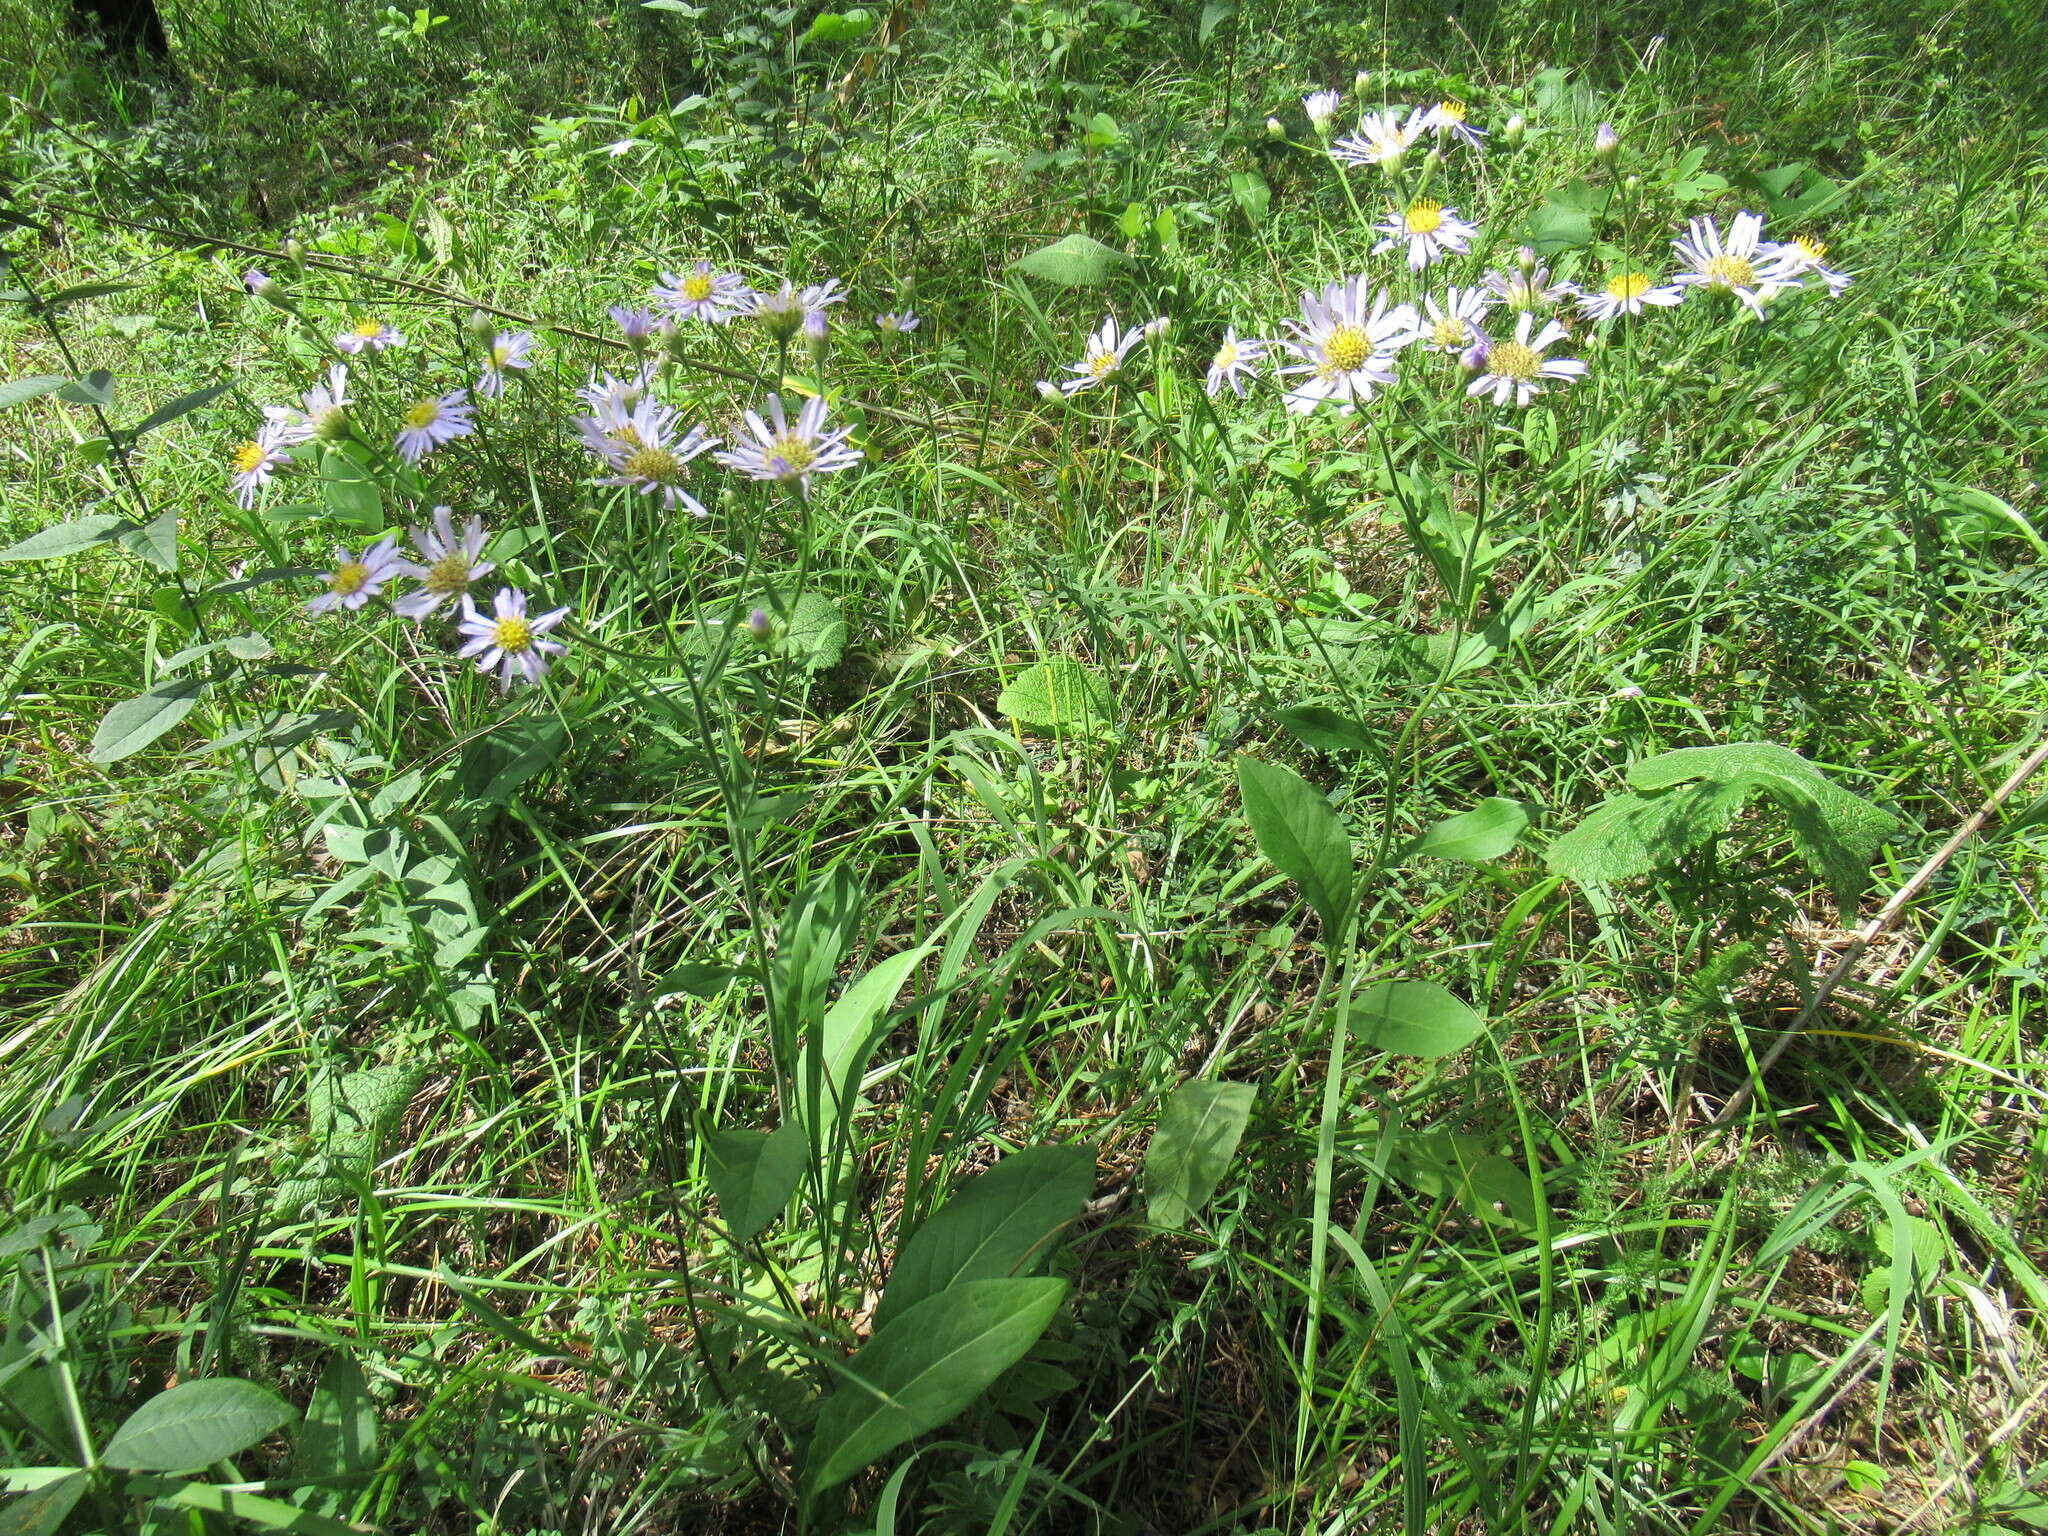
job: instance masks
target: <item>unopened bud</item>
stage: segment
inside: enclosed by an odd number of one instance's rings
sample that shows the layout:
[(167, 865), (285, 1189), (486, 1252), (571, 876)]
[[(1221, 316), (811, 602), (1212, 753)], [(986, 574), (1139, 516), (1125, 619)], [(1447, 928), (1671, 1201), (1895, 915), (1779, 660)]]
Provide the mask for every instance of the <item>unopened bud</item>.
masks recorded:
[(1368, 92), (1372, 84), (1373, 77), (1371, 71), (1361, 68), (1354, 75), (1354, 90), (1362, 96)]
[(1520, 146), (1526, 136), (1527, 126), (1524, 118), (1519, 113), (1511, 116), (1501, 130), (1501, 135), (1505, 144), (1510, 147)]
[(1594, 141), (1594, 153), (1603, 164), (1612, 165), (1619, 152), (1620, 138), (1611, 124), (1603, 122), (1597, 128)]
[(282, 250), (288, 260), (293, 263), (294, 267), (303, 272), (304, 268), (305, 252), (302, 244), (296, 237), (289, 237), (282, 243)]
[(1036, 390), (1040, 397), (1048, 401), (1058, 399), (1062, 393), (1055, 384), (1047, 380), (1041, 380), (1036, 383)]
[(774, 628), (773, 619), (766, 609), (756, 606), (750, 611), (745, 622), (745, 626), (750, 636), (758, 642), (764, 643), (772, 637)]
[(1160, 340), (1168, 334), (1171, 322), (1169, 317), (1159, 316), (1146, 323), (1142, 331), (1147, 340)]
[(1532, 275), (1539, 264), (1539, 254), (1530, 246), (1524, 245), (1519, 248), (1517, 260), (1519, 270), (1524, 277)]
[(829, 350), (829, 320), (824, 310), (812, 310), (805, 315), (802, 328), (805, 345), (814, 368), (822, 368)]
[(1459, 356), (1460, 367), (1474, 374), (1482, 372), (1486, 368), (1490, 351), (1490, 342), (1482, 336), (1477, 338)]
[(494, 341), (497, 331), (497, 321), (495, 317), (479, 309), (473, 309), (468, 318), (468, 327), (472, 336), (487, 345)]
[(1285, 136), (1284, 126), (1277, 117), (1268, 117), (1265, 126), (1267, 136), (1273, 140), (1282, 140)]
[(270, 276), (259, 269), (251, 268), (243, 274), (243, 280), (246, 291), (252, 295), (274, 303), (282, 299), (282, 289)]
[(1423, 174), (1427, 176), (1431, 175), (1444, 164), (1444, 156), (1439, 148), (1432, 146), (1425, 156), (1423, 164)]

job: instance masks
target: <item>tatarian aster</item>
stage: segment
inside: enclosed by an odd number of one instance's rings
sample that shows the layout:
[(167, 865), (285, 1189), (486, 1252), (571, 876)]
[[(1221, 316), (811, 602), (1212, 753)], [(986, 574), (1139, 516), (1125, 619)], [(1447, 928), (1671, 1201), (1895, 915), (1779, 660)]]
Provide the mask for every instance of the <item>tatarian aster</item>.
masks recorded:
[(285, 449), (290, 445), (288, 440), (279, 437), (273, 426), (265, 426), (251, 439), (239, 444), (230, 456), (230, 483), (243, 510), (252, 509), (260, 491), (278, 467), (288, 461)]
[(469, 594), (463, 594), (460, 633), (464, 641), (457, 654), (464, 659), (476, 657), (478, 672), (500, 671), (500, 689), (509, 689), (517, 679), (537, 684), (550, 667), (550, 659), (564, 651), (562, 643), (543, 638), (571, 612), (566, 606), (542, 615), (529, 616), (526, 595), (520, 590), (502, 586), (494, 598), (492, 613), (487, 616), (478, 610)]
[(1428, 200), (1419, 200), (1394, 213), (1375, 227), (1387, 236), (1372, 248), (1375, 255), (1406, 245), (1408, 266), (1419, 271), (1446, 254), (1464, 254), (1469, 248), (1471, 239), (1479, 233), (1478, 226), (1461, 220), (1456, 210)]
[(356, 321), (349, 330), (335, 337), (333, 342), (340, 351), (354, 356), (365, 351), (376, 353), (391, 347), (404, 345), (406, 340), (403, 334), (384, 322), (373, 317), (365, 317)]
[(751, 409), (745, 413), (745, 423), (752, 440), (735, 440), (732, 449), (717, 455), (717, 460), (726, 467), (754, 479), (798, 485), (803, 495), (808, 496), (812, 477), (849, 468), (863, 456), (847, 443), (851, 428), (825, 428), (826, 404), (820, 396), (806, 399), (794, 428), (788, 423), (779, 394), (769, 394), (766, 405), (773, 428)]
[(282, 445), (295, 445), (317, 438), (326, 441), (335, 440), (346, 434), (345, 409), (349, 402), (345, 392), (348, 380), (347, 365), (337, 362), (329, 365), (326, 384), (307, 391), (302, 397), (303, 409), (281, 406), (265, 406), (263, 412), (275, 441)]
[(749, 311), (753, 301), (753, 293), (740, 274), (716, 272), (709, 260), (700, 260), (680, 277), (663, 270), (653, 291), (654, 300), (678, 318), (720, 324)]
[(1482, 333), (1480, 324), (1495, 297), (1484, 287), (1448, 287), (1441, 301), (1432, 294), (1423, 298), (1423, 314), (1418, 323), (1419, 340), (1433, 350), (1454, 354), (1464, 351)]
[(650, 395), (637, 394), (630, 409), (600, 395), (593, 415), (572, 418), (584, 447), (617, 471), (624, 456), (647, 444), (665, 443), (680, 413)]
[(307, 602), (306, 609), (310, 615), (320, 615), (339, 608), (350, 610), (360, 609), (381, 591), (382, 586), (399, 573), (395, 536), (388, 536), (363, 550), (361, 556), (353, 556), (344, 548), (337, 548), (335, 568), (323, 576), (328, 590)]
[(1674, 278), (1678, 285), (1733, 295), (1761, 319), (1764, 315), (1764, 300), (1779, 291), (1801, 285), (1778, 245), (1762, 242), (1763, 218), (1747, 211), (1738, 213), (1725, 240), (1712, 217), (1694, 218), (1688, 222), (1688, 236), (1674, 241), (1674, 248), (1686, 268)]
[(682, 506), (698, 519), (708, 516), (705, 506), (685, 488), (688, 461), (716, 445), (717, 441), (695, 425), (679, 436), (674, 433), (678, 414), (651, 398), (642, 402), (620, 431), (610, 437), (603, 455), (614, 473), (597, 480), (596, 484), (628, 487), (650, 496), (660, 496), (665, 511)]
[(663, 319), (647, 307), (615, 306), (608, 307), (607, 314), (629, 344), (637, 348), (662, 330)]
[(1302, 98), (1303, 109), (1315, 132), (1320, 136), (1327, 134), (1331, 122), (1341, 102), (1341, 94), (1333, 90), (1323, 90), (1310, 93)]
[(1224, 340), (1214, 355), (1206, 377), (1206, 392), (1213, 398), (1227, 385), (1237, 397), (1243, 398), (1247, 382), (1257, 377), (1257, 365), (1263, 358), (1269, 343), (1259, 339), (1239, 339), (1233, 327), (1227, 330)]
[(911, 311), (882, 313), (875, 318), (875, 326), (885, 333), (895, 334), (902, 333), (906, 334), (917, 330), (921, 324), (921, 318)]
[(476, 385), (476, 393), (481, 397), (494, 399), (502, 395), (506, 381), (505, 369), (527, 369), (532, 366), (531, 351), (536, 341), (531, 332), (508, 332), (497, 333), (490, 349), (488, 361)]
[(1482, 149), (1485, 131), (1474, 128), (1467, 122), (1467, 106), (1461, 101), (1447, 99), (1440, 101), (1426, 112), (1421, 126), (1443, 137), (1453, 138), (1473, 149)]
[(1598, 293), (1582, 292), (1578, 300), (1579, 311), (1600, 323), (1610, 322), (1618, 315), (1640, 316), (1646, 306), (1674, 307), (1683, 301), (1684, 289), (1676, 285), (1656, 286), (1648, 275), (1634, 270), (1623, 270), (1614, 274)]
[(1333, 157), (1346, 164), (1378, 166), (1387, 169), (1397, 168), (1407, 152), (1423, 131), (1425, 115), (1422, 109), (1415, 109), (1403, 120), (1397, 108), (1365, 114), (1357, 132), (1337, 141), (1330, 149)]
[(1554, 306), (1564, 299), (1580, 296), (1580, 289), (1573, 283), (1554, 279), (1550, 269), (1538, 261), (1532, 248), (1523, 247), (1521, 264), (1512, 272), (1498, 271), (1489, 273), (1484, 280), (1486, 287), (1512, 311), (1531, 312)]
[(1545, 359), (1542, 354), (1549, 346), (1567, 336), (1565, 328), (1552, 319), (1535, 332), (1536, 317), (1526, 311), (1520, 315), (1514, 340), (1487, 343), (1477, 352), (1477, 376), (1467, 387), (1468, 396), (1491, 395), (1496, 405), (1527, 406), (1543, 389), (1544, 380), (1564, 381), (1582, 376), (1588, 371), (1585, 362), (1570, 358)]
[(1852, 281), (1852, 275), (1826, 266), (1824, 262), (1828, 248), (1825, 244), (1809, 236), (1801, 235), (1790, 241), (1771, 244), (1767, 249), (1781, 259), (1787, 275), (1801, 277), (1810, 272), (1820, 277), (1831, 297), (1837, 297)]
[(1065, 367), (1075, 377), (1058, 382), (1060, 390), (1070, 396), (1098, 386), (1115, 377), (1125, 364), (1130, 350), (1144, 335), (1143, 328), (1121, 331), (1113, 314), (1108, 315), (1099, 330), (1090, 337), (1081, 360)]
[(465, 596), (471, 584), (494, 571), (494, 564), (480, 560), (487, 539), (480, 518), (472, 515), (459, 537), (454, 528), (450, 506), (434, 507), (430, 527), (413, 526), (408, 529), (419, 560), (396, 559), (392, 566), (393, 574), (422, 581), (422, 588), (394, 601), (394, 612), (421, 623), (452, 600)]
[(1308, 292), (1301, 295), (1302, 320), (1284, 323), (1291, 337), (1281, 343), (1298, 362), (1279, 368), (1281, 376), (1303, 376), (1288, 391), (1284, 401), (1291, 412), (1306, 413), (1325, 401), (1336, 403), (1341, 414), (1349, 414), (1356, 404), (1370, 400), (1376, 388), (1394, 382), (1394, 355), (1417, 337), (1418, 314), (1410, 304), (1390, 306), (1386, 292), (1372, 293), (1367, 276), (1360, 274), (1346, 283), (1331, 283), (1320, 297)]
[(475, 432), (474, 408), (467, 403), (467, 389), (455, 389), (439, 397), (430, 397), (415, 402), (403, 414), (395, 442), (396, 451), (409, 463), (417, 464), (429, 453), (451, 441)]

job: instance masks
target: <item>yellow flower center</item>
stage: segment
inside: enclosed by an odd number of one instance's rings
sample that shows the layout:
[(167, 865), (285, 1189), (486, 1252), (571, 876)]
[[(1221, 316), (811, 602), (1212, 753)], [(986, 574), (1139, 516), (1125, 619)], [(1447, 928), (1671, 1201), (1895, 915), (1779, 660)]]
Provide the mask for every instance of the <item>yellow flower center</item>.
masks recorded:
[(1326, 363), (1325, 372), (1341, 374), (1353, 372), (1362, 367), (1372, 354), (1371, 342), (1365, 331), (1356, 325), (1342, 324), (1333, 329), (1324, 344)]
[(1487, 354), (1487, 371), (1497, 377), (1520, 381), (1538, 377), (1541, 365), (1540, 354), (1527, 345), (1513, 341), (1495, 344)]
[(1463, 345), (1466, 334), (1466, 325), (1455, 317), (1447, 316), (1435, 321), (1432, 327), (1431, 338), (1434, 344), (1446, 347), (1457, 347)]
[(800, 475), (814, 463), (817, 457), (816, 450), (810, 442), (793, 434), (786, 434), (777, 438), (771, 446), (769, 456), (771, 460), (780, 460), (787, 468), (789, 475)]
[(511, 359), (513, 349), (510, 343), (496, 343), (491, 350), (491, 358), (494, 365), (502, 367)]
[(1614, 277), (1607, 285), (1606, 292), (1609, 297), (1625, 302), (1636, 300), (1646, 293), (1651, 285), (1647, 275), (1631, 272)]
[(1825, 258), (1828, 248), (1825, 243), (1806, 235), (1794, 236), (1792, 243), (1812, 262), (1818, 265)]
[(714, 290), (713, 277), (708, 273), (694, 272), (683, 278), (680, 287), (685, 299), (692, 302), (701, 302), (710, 299)]
[(1087, 361), (1087, 370), (1090, 378), (1099, 380), (1111, 372), (1117, 367), (1119, 360), (1115, 351), (1109, 348), (1090, 352)]
[(352, 328), (352, 335), (367, 339), (374, 339), (380, 336), (384, 329), (383, 322), (374, 318), (364, 318), (358, 320)]
[(1444, 217), (1441, 204), (1431, 201), (1423, 201), (1411, 205), (1404, 214), (1405, 227), (1410, 235), (1424, 235), (1433, 234), (1441, 228), (1444, 222)]
[(1744, 257), (1723, 253), (1709, 258), (1702, 269), (1709, 282), (1709, 286), (1720, 289), (1731, 289), (1750, 286), (1755, 278), (1755, 269), (1752, 263)]
[(493, 643), (506, 654), (518, 654), (527, 651), (531, 647), (532, 631), (530, 623), (523, 617), (512, 616), (497, 619), (492, 630)]
[(427, 569), (424, 584), (429, 592), (442, 596), (463, 592), (467, 588), (471, 579), (471, 563), (468, 556), (460, 552), (452, 552), (439, 558)]
[(1214, 354), (1213, 365), (1216, 369), (1227, 371), (1236, 366), (1239, 356), (1239, 349), (1235, 343), (1226, 343)]
[(354, 595), (368, 582), (371, 573), (368, 566), (360, 562), (352, 561), (340, 564), (329, 576), (329, 586), (334, 593), (344, 596)]
[(430, 427), (441, 419), (442, 407), (438, 400), (428, 399), (417, 402), (404, 412), (402, 419), (406, 427), (413, 429), (422, 429)]
[(1455, 122), (1465, 122), (1467, 115), (1466, 104), (1461, 101), (1447, 99), (1439, 103), (1438, 109), (1440, 116)]
[(231, 462), (234, 471), (239, 474), (248, 474), (258, 469), (268, 459), (268, 451), (260, 442), (249, 440), (240, 445), (233, 453)]
[(623, 460), (623, 470), (630, 478), (664, 485), (671, 484), (680, 479), (683, 471), (682, 463), (667, 449), (652, 445), (639, 447)]

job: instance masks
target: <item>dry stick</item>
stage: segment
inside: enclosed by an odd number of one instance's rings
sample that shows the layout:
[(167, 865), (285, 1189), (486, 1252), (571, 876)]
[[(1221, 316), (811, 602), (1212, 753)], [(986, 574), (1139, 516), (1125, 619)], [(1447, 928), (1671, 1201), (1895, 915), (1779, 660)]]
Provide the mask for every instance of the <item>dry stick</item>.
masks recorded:
[(2044, 737), (2023, 762), (1881, 908), (1877, 914), (1860, 929), (1788, 1029), (1761, 1059), (1755, 1070), (1704, 1130), (1712, 1131), (1726, 1126), (1747, 1107), (1762, 1079), (1827, 1002), (1869, 945), (1891, 928), (1906, 908), (1955, 854), (2048, 759), (2048, 735)]

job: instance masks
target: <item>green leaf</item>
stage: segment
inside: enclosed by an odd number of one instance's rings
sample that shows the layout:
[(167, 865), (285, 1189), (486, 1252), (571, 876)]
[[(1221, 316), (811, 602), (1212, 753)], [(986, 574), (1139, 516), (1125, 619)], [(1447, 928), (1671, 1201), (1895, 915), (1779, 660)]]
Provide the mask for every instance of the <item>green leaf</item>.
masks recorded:
[(103, 765), (117, 762), (140, 751), (180, 723), (195, 708), (206, 681), (202, 678), (187, 677), (159, 683), (137, 696), (115, 704), (102, 719), (88, 754), (91, 761)]
[(59, 290), (43, 300), (40, 307), (47, 311), (73, 303), (131, 290), (139, 286), (135, 283), (115, 282), (76, 285)]
[(739, 1241), (749, 1240), (782, 1213), (803, 1175), (808, 1144), (800, 1126), (790, 1121), (775, 1131), (731, 1130), (712, 1136), (706, 1144), (706, 1171), (721, 1208), (726, 1229)]
[(706, 1000), (719, 996), (742, 973), (734, 967), (700, 962), (686, 962), (673, 968), (650, 987), (649, 996), (656, 997), (682, 992)]
[(130, 525), (118, 514), (94, 514), (86, 517), (47, 527), (0, 551), (0, 562), (32, 561), (70, 556), (109, 541)]
[(812, 1438), (804, 1483), (813, 1497), (842, 1483), (910, 1439), (945, 1424), (969, 1406), (1000, 1374), (1021, 1359), (1049, 1325), (1066, 1292), (1066, 1281), (1052, 1278), (974, 1280), (955, 1285), (910, 1307), (872, 1337), (844, 1366), (846, 1377), (822, 1406)]
[(208, 403), (233, 387), (233, 382), (229, 381), (191, 392), (181, 396), (154, 412), (128, 431), (127, 436), (134, 439), (171, 422)]
[[(933, 946), (928, 944), (889, 957), (867, 972), (838, 998), (826, 1012), (817, 1035), (822, 1048), (819, 1060), (822, 1124), (829, 1124), (836, 1116), (850, 1109), (875, 1033), (877, 1022), (886, 1014), (912, 971), (930, 954)], [(807, 1044), (799, 1055), (797, 1074), (799, 1116), (809, 1117), (807, 1099), (812, 1048)]]
[(1230, 174), (1229, 185), (1234, 199), (1250, 223), (1255, 227), (1264, 223), (1269, 212), (1272, 194), (1270, 186), (1256, 171), (1237, 171)]
[(569, 732), (563, 721), (555, 715), (523, 714), (506, 721), (465, 745), (457, 770), (457, 780), (468, 794), (487, 804), (508, 803), (522, 786), (554, 764), (568, 744)]
[[(343, 1479), (369, 1473), (378, 1465), (376, 1411), (363, 1370), (352, 1353), (342, 1350), (333, 1355), (316, 1384), (294, 1445), (293, 1472), (299, 1478)], [(339, 1489), (305, 1489), (300, 1497), (310, 1493), (329, 1514), (342, 1503)]]
[(1606, 206), (1611, 193), (1582, 180), (1549, 192), (1544, 202), (1529, 215), (1525, 240), (1542, 256), (1591, 244), (1595, 235), (1595, 218)]
[(1355, 1036), (1364, 1044), (1390, 1053), (1436, 1059), (1462, 1050), (1485, 1031), (1484, 1019), (1446, 989), (1432, 982), (1410, 980), (1379, 982), (1356, 995), (1350, 1006), (1350, 1026)]
[(1643, 876), (1676, 862), (1686, 852), (1725, 832), (1740, 812), (1751, 788), (1747, 782), (1728, 784), (1709, 782), (1682, 787), (1653, 797), (1629, 794), (1613, 797), (1594, 808), (1580, 824), (1554, 841), (1546, 854), (1548, 870), (1586, 885), (1600, 885)]
[(66, 375), (45, 374), (24, 377), (0, 383), (0, 409), (11, 407), (53, 392), (68, 383)]
[(1129, 262), (1123, 253), (1084, 234), (1074, 233), (1051, 245), (1027, 254), (1011, 264), (1011, 269), (1063, 287), (1098, 287), (1106, 284), (1116, 268)]
[(1427, 830), (1414, 844), (1411, 851), (1473, 864), (1497, 858), (1511, 850), (1527, 825), (1527, 811), (1517, 801), (1491, 796), (1470, 811), (1450, 817)]
[(1054, 657), (1025, 670), (1004, 687), (997, 700), (997, 710), (1026, 726), (1051, 731), (1086, 729), (1105, 722), (1111, 717), (1112, 704), (1106, 683), (1078, 661), (1064, 657)]
[(1198, 25), (1198, 46), (1206, 46), (1216, 29), (1226, 21), (1234, 18), (1237, 13), (1237, 7), (1233, 0), (1208, 0), (1201, 13)]
[(844, 13), (824, 12), (815, 17), (802, 41), (806, 43), (819, 43), (829, 45), (840, 45), (857, 40), (875, 27), (875, 16), (866, 9), (857, 9)]
[(1536, 1224), (1535, 1198), (1528, 1173), (1509, 1159), (1492, 1153), (1483, 1137), (1446, 1132), (1404, 1132), (1394, 1138), (1387, 1171), (1404, 1184), (1431, 1198), (1449, 1197), (1481, 1222), (1529, 1230)]
[(185, 1382), (143, 1403), (117, 1430), (101, 1454), (104, 1465), (126, 1471), (186, 1472), (204, 1468), (248, 1449), (295, 1417), (291, 1408), (273, 1393), (253, 1383), (235, 1378), (212, 1378)]
[(40, 1487), (17, 1495), (0, 1507), (0, 1536), (54, 1536), (91, 1484), (90, 1475), (80, 1469)]
[(115, 379), (111, 372), (103, 369), (95, 369), (63, 385), (57, 392), (58, 398), (73, 403), (104, 408), (112, 405), (115, 389)]
[(843, 610), (838, 603), (820, 593), (806, 592), (798, 599), (789, 619), (786, 641), (790, 654), (800, 660), (807, 670), (814, 672), (827, 670), (837, 665), (843, 656), (848, 628)]
[(1241, 755), (1236, 762), (1237, 777), (1245, 812), (1261, 850), (1283, 874), (1294, 881), (1323, 922), (1328, 941), (1335, 942), (1343, 930), (1353, 903), (1353, 858), (1349, 834), (1325, 797), (1289, 768)]
[(1019, 1150), (968, 1181), (915, 1231), (899, 1253), (875, 1316), (877, 1326), (957, 1282), (1026, 1274), (1042, 1266), (1058, 1233), (1078, 1217), (1095, 1183), (1096, 1149), (1087, 1145), (1048, 1145)]
[(1169, 1229), (1182, 1229), (1213, 1195), (1237, 1150), (1254, 1105), (1256, 1090), (1251, 1083), (1198, 1080), (1184, 1083), (1170, 1097), (1143, 1161), (1143, 1182), (1147, 1198), (1147, 1219), (1153, 1226)]
[(1330, 752), (1369, 750), (1374, 746), (1374, 739), (1360, 722), (1324, 706), (1303, 705), (1280, 709), (1275, 713), (1279, 722), (1300, 741), (1315, 749)]
[(289, 1532), (294, 1536), (363, 1536), (366, 1528), (260, 1495), (204, 1483), (186, 1483), (156, 1495), (157, 1502), (180, 1508), (199, 1510), (246, 1522), (259, 1528)]
[(331, 513), (345, 523), (365, 531), (373, 531), (383, 526), (383, 503), (379, 486), (367, 470), (342, 451), (336, 450), (326, 454), (321, 463), (320, 477), (322, 497)]

